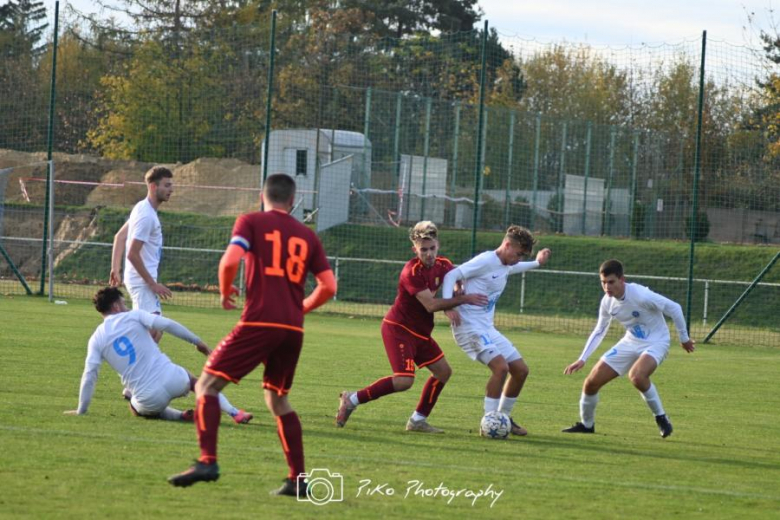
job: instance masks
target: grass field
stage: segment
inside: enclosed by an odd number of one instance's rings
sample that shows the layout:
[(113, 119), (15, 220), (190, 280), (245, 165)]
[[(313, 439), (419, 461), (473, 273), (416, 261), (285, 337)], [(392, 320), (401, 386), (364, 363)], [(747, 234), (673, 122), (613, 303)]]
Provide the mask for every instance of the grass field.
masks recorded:
[[(415, 518), (473, 518), (479, 515), (510, 518), (780, 518), (780, 395), (777, 384), (780, 349), (735, 345), (703, 346), (691, 356), (676, 345), (654, 379), (676, 431), (663, 441), (645, 404), (625, 379), (619, 380), (602, 390), (595, 436), (568, 436), (559, 430), (577, 420), (580, 388), (584, 374), (564, 377), (561, 369), (578, 356), (584, 337), (509, 332), (532, 369), (514, 416), (531, 431), (529, 437), (490, 442), (476, 436), (487, 369), (468, 360), (454, 344), (446, 327), (434, 332), (455, 371), (430, 420), (447, 433), (436, 437), (402, 431), (425, 380), (420, 376), (412, 391), (387, 397), (356, 410), (344, 430), (332, 425), (340, 390), (363, 387), (389, 372), (379, 333), (379, 320), (315, 315), (308, 317), (306, 343), (290, 399), (303, 422), (307, 469), (326, 468), (343, 476), (343, 501), (320, 506), (267, 495), (284, 477), (286, 468), (273, 421), (262, 405), (259, 371), (225, 392), (235, 405), (256, 413), (254, 422), (240, 427), (224, 419), (220, 431), (220, 481), (177, 490), (167, 485), (164, 478), (187, 467), (198, 452), (194, 428), (189, 424), (142, 420), (129, 415), (118, 377), (104, 364), (89, 415), (78, 417), (64, 416), (62, 411), (76, 408), (87, 340), (101, 318), (84, 300), (55, 306), (36, 298), (0, 296), (0, 517), (7, 518)], [(236, 313), (178, 307), (165, 310), (214, 345), (234, 324)], [(197, 373), (204, 360), (191, 346), (167, 335), (161, 345), (174, 361)], [(488, 489), (499, 494), (475, 499), (441, 497), (443, 487), (477, 493)], [(180, 408), (193, 407), (190, 395), (177, 403)]]

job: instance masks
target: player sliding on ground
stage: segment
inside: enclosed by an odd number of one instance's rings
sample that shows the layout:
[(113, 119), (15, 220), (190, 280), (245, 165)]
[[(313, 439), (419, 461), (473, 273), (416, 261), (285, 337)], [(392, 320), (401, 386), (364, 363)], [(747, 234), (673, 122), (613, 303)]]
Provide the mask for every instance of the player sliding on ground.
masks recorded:
[[(201, 456), (190, 469), (169, 478), (171, 485), (185, 487), (200, 481), (215, 481), (220, 477), (217, 463), (217, 439), (219, 420), (218, 392), (230, 382), (237, 383), (260, 364), (264, 364), (263, 383), (266, 405), (276, 419), (278, 433), (290, 471), (281, 486), (273, 494), (306, 497), (306, 485), (299, 476), (305, 472), (301, 422), (288, 400), (287, 395), (291, 388), (303, 341), (304, 315), (328, 301), (336, 293), (337, 283), (317, 234), (288, 214), (293, 207), (296, 189), (294, 180), (286, 174), (273, 174), (265, 180), (262, 194), (265, 211), (249, 213), (238, 218), (233, 229), (232, 237), (219, 265), (219, 281), (222, 307), (226, 310), (234, 309), (233, 295), (239, 292), (232, 284), (243, 257), (248, 267), (246, 273), (247, 298), (240, 321), (209, 357), (196, 386), (197, 403), (195, 421)], [(306, 277), (310, 271), (319, 283), (312, 293), (304, 299)]]
[(423, 221), (411, 228), (409, 236), (416, 257), (405, 264), (400, 275), (397, 296), (381, 325), (381, 333), (385, 348), (393, 373), (356, 392), (342, 392), (336, 419), (336, 427), (343, 427), (351, 414), (358, 406), (392, 393), (408, 390), (413, 385), (415, 374), (415, 365), (419, 368), (426, 367), (431, 373), (423, 388), (419, 403), (406, 425), (406, 430), (428, 433), (443, 433), (441, 429), (432, 426), (426, 421), (452, 371), (436, 341), (430, 336), (434, 325), (433, 313), (442, 310), (446, 311), (464, 303), (484, 305), (488, 302), (483, 294), (457, 295), (438, 300), (435, 295), (445, 275), (454, 267), (448, 259), (438, 256), (438, 230), (433, 222)]
[(494, 327), (494, 315), (497, 302), (506, 287), (508, 276), (530, 270), (545, 264), (551, 255), (549, 248), (538, 251), (535, 262), (519, 262), (531, 253), (535, 241), (528, 229), (514, 225), (509, 227), (498, 249), (484, 252), (450, 272), (444, 278), (442, 290), (443, 298), (452, 296), (455, 284), (462, 281), (465, 294), (484, 293), (489, 297), (485, 305), (464, 305), (458, 309), (459, 316), (450, 317), (454, 339), (459, 346), (470, 358), (486, 365), (493, 372), (487, 382), (484, 403), (484, 413), (500, 411), (510, 416), (512, 434), (517, 435), (528, 435), (526, 430), (511, 419), (512, 410), (529, 373), (528, 367), (514, 345)]
[(600, 389), (612, 380), (627, 373), (631, 382), (639, 391), (653, 414), (662, 438), (668, 437), (673, 431), (672, 425), (665, 413), (657, 390), (649, 378), (668, 355), (670, 343), (670, 333), (664, 315), (673, 319), (683, 349), (690, 354), (695, 350), (694, 341), (689, 337), (682, 310), (679, 304), (640, 285), (625, 282), (622, 264), (616, 260), (607, 260), (600, 267), (599, 273), (602, 287), (605, 293), (601, 301), (598, 321), (578, 360), (565, 368), (564, 374), (571, 374), (583, 368), (589, 356), (594, 352), (606, 335), (613, 317), (626, 328), (626, 334), (615, 346), (605, 353), (591, 371), (584, 383), (580, 401), (580, 422), (562, 431), (568, 433), (595, 433), (594, 417)]
[[(91, 401), (102, 361), (106, 361), (120, 376), (130, 402), (130, 408), (133, 415), (170, 420), (193, 421), (193, 410), (182, 412), (168, 406), (172, 399), (185, 396), (194, 386), (196, 379), (183, 368), (172, 363), (153, 340), (150, 331), (166, 331), (183, 340), (194, 344), (201, 353), (208, 355), (211, 351), (199, 338), (185, 327), (172, 320), (140, 310), (129, 310), (126, 306), (122, 292), (117, 288), (110, 287), (99, 290), (92, 299), (96, 309), (103, 317), (104, 321), (97, 328), (89, 340), (87, 357), (81, 383), (78, 409), (65, 412), (70, 415), (86, 414)], [(219, 395), (221, 410), (231, 416), (236, 423), (248, 423), (253, 415), (233, 407), (223, 395)]]

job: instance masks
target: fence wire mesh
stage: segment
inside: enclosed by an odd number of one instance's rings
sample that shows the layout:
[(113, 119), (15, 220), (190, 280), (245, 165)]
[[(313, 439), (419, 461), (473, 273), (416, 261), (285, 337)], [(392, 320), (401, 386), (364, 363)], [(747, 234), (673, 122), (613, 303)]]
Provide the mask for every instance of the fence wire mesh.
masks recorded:
[[(256, 208), (264, 174), (283, 172), (295, 177), (299, 188), (294, 214), (317, 229), (339, 277), (340, 293), (329, 311), (381, 316), (394, 297), (400, 265), (411, 256), (405, 229), (418, 220), (434, 220), (442, 229), (442, 253), (457, 263), (498, 245), (508, 224), (526, 225), (554, 255), (548, 267), (511, 282), (499, 305), (499, 325), (580, 333), (590, 331), (601, 295), (596, 272), (602, 260), (616, 256), (624, 261), (629, 278), (677, 300), (688, 310), (696, 336), (704, 335), (776, 253), (780, 239), (780, 151), (777, 126), (780, 82), (772, 50), (746, 48), (713, 40), (613, 48), (561, 42), (546, 44), (479, 29), (454, 33), (412, 33), (396, 39), (374, 29), (359, 9), (335, 9), (316, 4), (305, 13), (281, 11), (274, 26), (270, 12), (207, 13), (183, 18), (180, 25), (141, 25), (131, 32), (73, 17), (59, 32), (51, 143), (47, 141), (55, 42), (20, 53), (0, 42), (0, 243), (9, 258), (0, 263), (0, 286), (5, 293), (24, 294), (15, 269), (34, 290), (42, 279), (47, 148), (54, 150), (54, 288), (57, 298), (86, 298), (108, 279), (112, 238), (145, 192), (143, 173), (154, 164), (168, 164), (174, 171), (175, 195), (160, 208), (165, 244), (159, 280), (175, 290), (172, 304), (217, 307), (216, 268), (236, 215)], [(774, 268), (730, 319), (715, 339), (743, 343), (780, 345), (780, 273)], [(693, 273), (689, 273), (690, 244), (695, 244)], [(694, 223), (694, 180), (700, 174)]]

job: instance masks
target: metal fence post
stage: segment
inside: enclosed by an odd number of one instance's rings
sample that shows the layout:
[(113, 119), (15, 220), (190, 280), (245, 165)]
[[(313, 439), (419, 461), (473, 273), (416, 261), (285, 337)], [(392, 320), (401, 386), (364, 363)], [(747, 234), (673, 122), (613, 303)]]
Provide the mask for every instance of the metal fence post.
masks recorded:
[(557, 193), (558, 198), (556, 210), (558, 214), (557, 220), (560, 222), (560, 229), (554, 229), (558, 232), (563, 232), (563, 220), (564, 198), (565, 170), (566, 143), (567, 139), (567, 123), (563, 121), (562, 125), (561, 146), (560, 154), (558, 180)]
[(471, 256), (476, 256), (476, 233), (479, 220), (479, 203), (481, 180), (483, 174), (482, 169), (483, 158), (482, 155), (482, 141), (485, 111), (484, 101), (485, 97), (486, 69), (486, 53), (488, 33), (488, 21), (485, 20), (482, 38), (481, 61), (479, 104), (478, 131), (476, 143), (477, 149), (475, 164), (475, 190), (471, 247)]
[(262, 181), (263, 187), (268, 173), (268, 164), (271, 124), (272, 117), (271, 116), (273, 89), (274, 68), (275, 60), (275, 39), (277, 15), (277, 11), (273, 9), (271, 17), (271, 31), (269, 49), (270, 60), (269, 64), (267, 93), (265, 131), (263, 161)]
[(59, 1), (55, 1), (55, 17), (53, 41), (52, 67), (51, 71), (50, 90), (49, 119), (47, 133), (47, 161), (49, 161), (49, 166), (47, 170), (46, 189), (44, 209), (44, 216), (42, 242), (41, 265), (39, 295), (43, 295), (46, 277), (47, 259), (47, 241), (50, 225), (49, 221), (50, 205), (54, 203), (50, 198), (50, 194), (54, 181), (52, 163), (56, 98), (56, 78), (58, 43), (59, 5)]
[(591, 153), (592, 133), (592, 122), (589, 121), (587, 125), (586, 142), (586, 152), (584, 172), (583, 201), (583, 211), (581, 225), (581, 233), (584, 237), (586, 234), (587, 206), (587, 194), (589, 175)]
[(535, 136), (534, 149), (533, 172), (532, 196), (531, 209), (531, 216), (529, 225), (532, 232), (535, 228), (537, 205), (537, 193), (539, 174), (540, 152), (541, 126), (541, 113), (537, 113), (535, 124)]
[(615, 127), (611, 127), (609, 148), (608, 171), (608, 178), (606, 192), (606, 196), (604, 212), (604, 220), (603, 227), (605, 236), (610, 236), (611, 226), (611, 194), (614, 171), (614, 158), (616, 135), (616, 131)]
[(510, 197), (511, 179), (513, 171), (513, 150), (515, 127), (515, 112), (513, 109), (510, 113), (510, 122), (509, 137), (505, 191), (505, 209), (504, 228), (508, 228), (510, 219), (510, 206), (511, 204)]
[(432, 99), (428, 97), (426, 103), (425, 129), (424, 142), (423, 175), (422, 184), (421, 211), (421, 220), (425, 220), (426, 197), (425, 199), (427, 184), (427, 174), (429, 150), (430, 134), (430, 124), (432, 104)]
[[(704, 92), (705, 78), (705, 63), (707, 32), (703, 31), (702, 38), (701, 59), (699, 85), (698, 114), (694, 168), (693, 191), (693, 197), (689, 229), (690, 235), (690, 245), (688, 279), (688, 286), (686, 312), (686, 324), (690, 329), (690, 324), (692, 303), (695, 244), (697, 226), (698, 206), (698, 188), (701, 166), (701, 148)], [(715, 332), (713, 331), (707, 339)]]

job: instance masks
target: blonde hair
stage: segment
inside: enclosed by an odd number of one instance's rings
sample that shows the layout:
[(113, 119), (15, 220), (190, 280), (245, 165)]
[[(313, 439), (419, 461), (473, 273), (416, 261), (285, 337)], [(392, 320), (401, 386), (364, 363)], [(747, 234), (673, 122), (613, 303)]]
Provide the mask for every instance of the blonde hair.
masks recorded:
[(409, 231), (409, 238), (414, 243), (421, 240), (428, 239), (437, 240), (438, 236), (438, 230), (435, 224), (431, 221), (421, 221), (414, 225)]
[(508, 240), (521, 247), (529, 253), (531, 252), (536, 241), (529, 230), (519, 225), (511, 225), (507, 230), (505, 236), (505, 240)]

